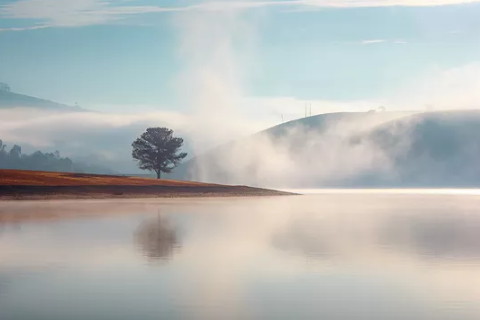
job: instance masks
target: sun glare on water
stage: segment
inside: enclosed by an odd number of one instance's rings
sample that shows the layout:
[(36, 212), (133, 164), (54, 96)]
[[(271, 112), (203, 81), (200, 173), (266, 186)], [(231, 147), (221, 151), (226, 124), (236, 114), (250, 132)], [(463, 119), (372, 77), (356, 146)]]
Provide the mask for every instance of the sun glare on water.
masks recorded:
[(480, 189), (474, 188), (469, 189), (465, 188), (458, 189), (452, 188), (432, 188), (426, 189), (414, 188), (410, 189), (392, 188), (388, 188), (384, 189), (282, 189), (282, 191), (286, 191), (308, 195), (309, 194), (400, 194), (439, 195), (480, 195)]

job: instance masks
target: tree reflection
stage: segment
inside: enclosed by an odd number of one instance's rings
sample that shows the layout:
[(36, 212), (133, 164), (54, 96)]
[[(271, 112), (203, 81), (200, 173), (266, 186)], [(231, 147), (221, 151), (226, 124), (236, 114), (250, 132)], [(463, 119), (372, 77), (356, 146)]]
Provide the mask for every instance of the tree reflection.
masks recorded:
[(143, 222), (138, 228), (135, 234), (135, 240), (138, 246), (146, 257), (153, 260), (166, 260), (170, 259), (176, 249), (180, 247), (177, 234), (171, 223), (163, 217), (159, 216), (153, 219)]

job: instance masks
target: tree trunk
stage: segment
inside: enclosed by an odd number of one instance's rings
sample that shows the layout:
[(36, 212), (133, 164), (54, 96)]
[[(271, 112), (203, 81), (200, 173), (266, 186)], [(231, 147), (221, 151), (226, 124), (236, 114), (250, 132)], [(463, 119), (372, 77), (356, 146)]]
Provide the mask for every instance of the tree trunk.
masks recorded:
[(160, 179), (161, 177), (161, 171), (157, 171), (156, 174), (157, 172), (157, 179)]

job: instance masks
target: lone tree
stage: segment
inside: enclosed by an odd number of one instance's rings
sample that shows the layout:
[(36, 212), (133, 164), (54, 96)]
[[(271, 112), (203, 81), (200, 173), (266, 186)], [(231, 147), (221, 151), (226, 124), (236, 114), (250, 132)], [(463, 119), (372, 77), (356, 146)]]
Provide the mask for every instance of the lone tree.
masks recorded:
[(181, 138), (173, 137), (173, 130), (162, 127), (157, 127), (155, 128), (149, 128), (138, 138), (132, 143), (133, 150), (132, 153), (132, 157), (137, 160), (140, 169), (154, 171), (157, 175), (157, 179), (160, 179), (162, 172), (167, 173), (171, 172), (188, 154), (183, 152), (179, 153), (179, 149), (183, 146), (183, 139)]

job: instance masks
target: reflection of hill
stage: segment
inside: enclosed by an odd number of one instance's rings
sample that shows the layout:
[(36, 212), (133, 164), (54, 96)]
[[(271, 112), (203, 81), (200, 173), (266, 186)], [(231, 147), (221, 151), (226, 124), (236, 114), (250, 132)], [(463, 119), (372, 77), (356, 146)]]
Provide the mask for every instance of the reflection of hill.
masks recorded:
[(383, 245), (416, 253), (423, 256), (445, 259), (480, 259), (480, 217), (475, 214), (464, 214), (445, 212), (430, 212), (423, 214), (410, 214), (394, 217), (386, 227), (381, 238)]
[[(360, 259), (377, 263), (380, 256), (392, 255), (409, 257), (436, 262), (454, 262), (469, 261), (476, 264), (480, 261), (480, 217), (471, 199), (460, 206), (461, 200), (449, 200), (447, 196), (435, 196), (418, 198), (414, 196), (407, 198), (397, 198), (390, 196), (383, 199), (378, 197), (376, 203), (362, 204), (360, 198), (351, 198), (352, 207), (342, 204), (334, 207), (334, 211), (308, 214), (299, 214), (281, 229), (274, 233), (271, 238), (272, 247), (289, 255), (322, 260), (335, 260), (350, 259), (357, 254)], [(339, 195), (325, 199), (326, 204), (334, 200), (341, 201), (350, 197), (345, 195), (343, 200)], [(439, 201), (443, 205), (436, 205), (434, 201)], [(360, 206), (360, 212), (355, 208)], [(392, 203), (387, 205), (386, 201)]]
[(137, 244), (142, 251), (144, 255), (150, 259), (170, 259), (175, 249), (179, 247), (179, 241), (176, 232), (170, 223), (165, 219), (160, 216), (156, 218), (143, 222), (139, 227), (135, 235), (135, 240)]

